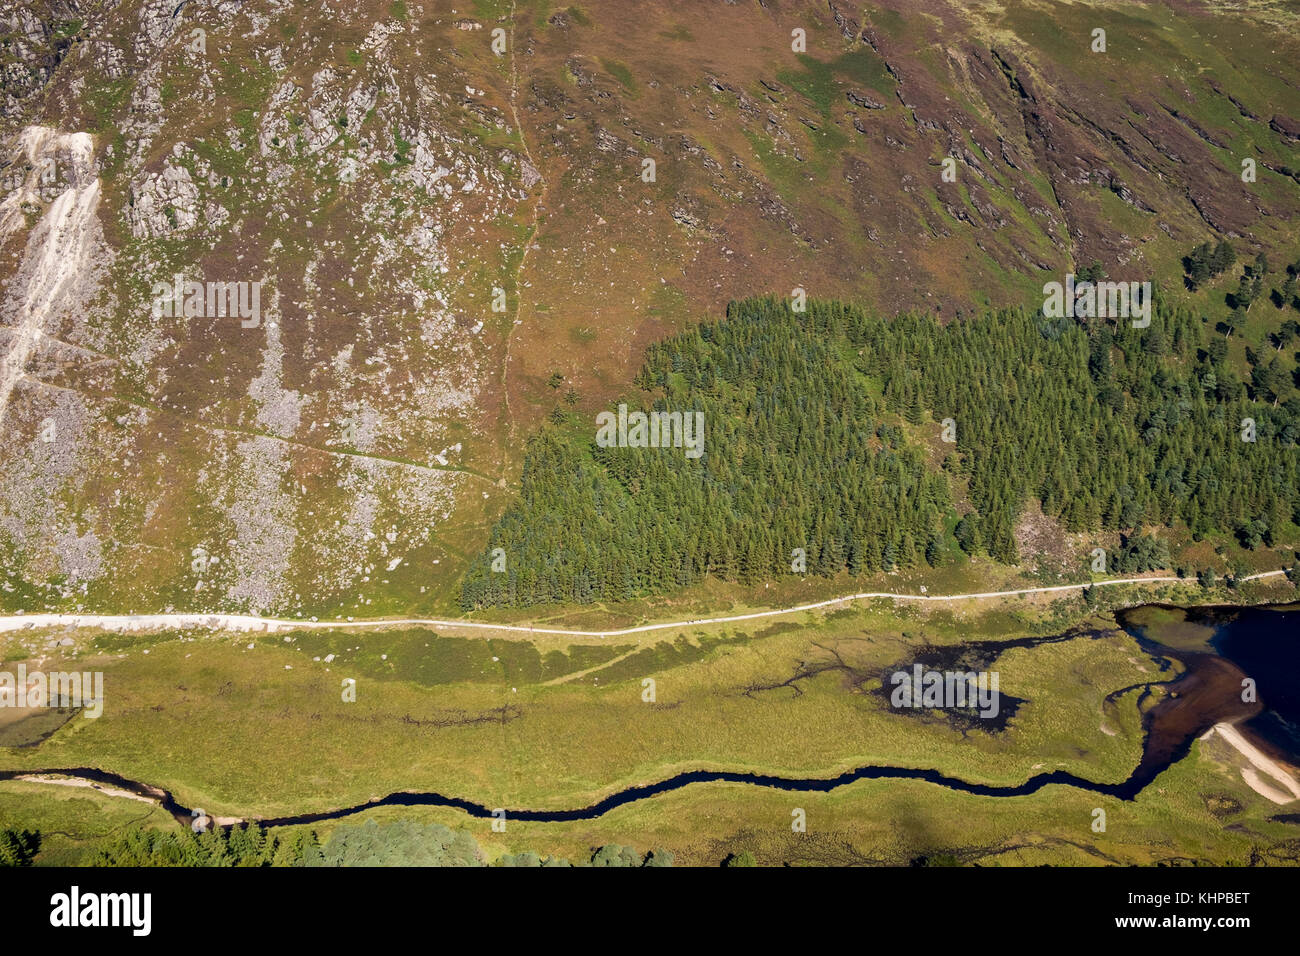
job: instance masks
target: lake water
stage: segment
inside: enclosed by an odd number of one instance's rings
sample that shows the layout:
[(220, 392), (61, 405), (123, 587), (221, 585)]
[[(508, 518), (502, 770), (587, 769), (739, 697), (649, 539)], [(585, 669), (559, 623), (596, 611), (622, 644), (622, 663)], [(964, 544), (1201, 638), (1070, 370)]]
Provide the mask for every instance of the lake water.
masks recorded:
[[(1176, 608), (1153, 605), (1120, 613), (1120, 624), (1133, 636), (1172, 648), (1182, 648), (1183, 654), (1209, 653), (1234, 664), (1243, 677), (1254, 680), (1259, 707), (1239, 723), (1268, 751), (1300, 765), (1300, 605), (1293, 606)], [(1235, 688), (1222, 688), (1240, 694), (1240, 677)]]

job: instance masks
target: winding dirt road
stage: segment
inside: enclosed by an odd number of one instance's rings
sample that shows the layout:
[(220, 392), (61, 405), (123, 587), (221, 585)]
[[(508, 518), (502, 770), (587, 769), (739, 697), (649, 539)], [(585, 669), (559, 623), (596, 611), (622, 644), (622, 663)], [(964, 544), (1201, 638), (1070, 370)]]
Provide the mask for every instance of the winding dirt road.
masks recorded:
[[(479, 630), (506, 633), (601, 638), (623, 636), (695, 626), (722, 624), (789, 615), (878, 598), (918, 602), (950, 602), (1076, 591), (1088, 588), (1130, 584), (1185, 583), (1187, 579), (1170, 576), (1154, 576), (1116, 579), (1074, 584), (950, 595), (908, 594), (885, 592), (864, 592), (801, 605), (735, 615), (655, 623), (626, 628), (597, 631), (500, 624), (467, 620), (422, 618), (386, 618), (322, 621), (267, 618), (253, 615), (189, 613), (126, 615), (66, 614), (53, 613), (0, 616), (0, 634), (28, 628), (61, 627), (99, 628), (114, 631), (140, 631), (167, 628), (204, 628), (213, 630), (274, 632), (289, 630), (356, 629), (392, 626), (419, 626)], [(1246, 576), (1241, 581), (1257, 580), (1284, 575), (1286, 571), (1278, 570)]]

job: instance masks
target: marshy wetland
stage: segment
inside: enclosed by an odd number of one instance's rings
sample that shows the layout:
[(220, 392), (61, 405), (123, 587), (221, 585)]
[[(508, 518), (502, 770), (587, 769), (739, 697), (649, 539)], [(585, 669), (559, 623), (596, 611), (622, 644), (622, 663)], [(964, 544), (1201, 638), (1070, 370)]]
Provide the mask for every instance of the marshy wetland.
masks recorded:
[[(225, 639), (156, 635), (144, 654), (118, 636), (91, 637), (75, 649), (81, 661), (103, 658), (110, 694), (102, 720), (76, 722), (35, 746), (6, 750), (0, 812), (7, 825), (25, 803), (5, 791), (21, 777), (63, 775), (150, 799), (179, 822), (200, 806), (221, 821), (256, 820), (271, 826), (321, 826), (362, 813), (422, 813), (475, 829), (500, 808), (514, 825), (611, 826), (636, 806), (642, 815), (685, 797), (692, 804), (723, 787), (812, 799), (859, 794), (864, 787), (921, 787), (979, 801), (1059, 800), (1060, 793), (1139, 805), (1217, 724), (1235, 723), (1273, 757), (1294, 763), (1296, 753), (1255, 732), (1252, 721), (1295, 719), (1268, 663), (1295, 651), (1300, 616), (1295, 607), (1183, 609), (1151, 605), (1117, 613), (1118, 627), (1096, 620), (1050, 632), (989, 636), (1009, 623), (990, 613), (974, 629), (940, 613), (901, 621), (879, 610), (836, 612), (814, 629), (787, 622), (755, 633), (687, 634), (639, 647), (461, 639), (414, 629), (343, 635), (298, 634)], [(995, 720), (925, 709), (900, 713), (888, 704), (887, 674), (912, 664), (1002, 672), (1002, 705)], [(144, 759), (130, 743), (131, 729), (175, 741), (167, 760)], [(607, 760), (586, 760), (575, 726), (600, 739)], [(356, 703), (333, 703), (344, 674), (359, 682)], [(1243, 702), (1241, 681), (1258, 672), (1259, 700)], [(250, 745), (260, 739), (250, 766), (224, 754)], [(282, 768), (275, 800), (264, 777), (277, 761)], [(1251, 798), (1218, 794), (1215, 806), (1244, 806)], [(655, 679), (658, 699), (643, 701), (644, 677)], [(366, 755), (347, 764), (336, 752), (349, 746)], [(193, 734), (198, 716), (215, 734)], [(463, 770), (472, 757), (482, 764), (477, 774)], [(719, 683), (732, 689), (720, 696), (705, 689)]]

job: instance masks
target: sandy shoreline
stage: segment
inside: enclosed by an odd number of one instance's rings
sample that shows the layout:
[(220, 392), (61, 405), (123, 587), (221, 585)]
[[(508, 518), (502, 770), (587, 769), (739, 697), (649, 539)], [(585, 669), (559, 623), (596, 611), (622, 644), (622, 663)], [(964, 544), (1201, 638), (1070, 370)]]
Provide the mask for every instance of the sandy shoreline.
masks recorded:
[[(41, 784), (84, 788), (88, 788), (106, 796), (130, 799), (158, 806), (162, 805), (160, 799), (147, 796), (119, 788), (109, 787), (94, 781), (81, 778), (55, 777), (38, 774), (27, 774), (12, 778), (20, 781)], [(229, 826), (242, 823), (244, 818), (205, 815), (216, 825)]]
[(14, 778), (26, 782), (54, 785), (87, 788), (95, 790), (107, 796), (131, 799), (150, 804), (158, 804), (157, 800), (125, 790), (103, 786), (92, 781), (79, 778), (60, 778), (31, 774)]
[[(1216, 732), (1252, 765), (1242, 769), (1242, 777), (1253, 790), (1275, 803), (1286, 804), (1300, 799), (1300, 783), (1287, 767), (1263, 753), (1234, 725), (1220, 722), (1212, 728), (1211, 733)], [(1280, 788), (1272, 784), (1279, 784)]]

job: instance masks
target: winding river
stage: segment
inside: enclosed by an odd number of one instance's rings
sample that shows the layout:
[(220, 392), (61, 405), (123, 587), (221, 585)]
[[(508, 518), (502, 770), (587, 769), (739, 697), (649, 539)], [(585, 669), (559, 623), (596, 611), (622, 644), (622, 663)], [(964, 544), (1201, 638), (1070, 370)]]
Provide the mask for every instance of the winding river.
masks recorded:
[[(1173, 659), (1182, 662), (1186, 671), (1168, 686), (1169, 692), (1143, 715), (1145, 732), (1142, 758), (1127, 779), (1118, 783), (1098, 783), (1061, 770), (1036, 775), (1019, 784), (1002, 786), (970, 782), (929, 769), (868, 765), (828, 778), (806, 778), (721, 770), (690, 770), (654, 783), (626, 788), (586, 807), (558, 810), (505, 809), (508, 820), (554, 822), (593, 820), (620, 806), (699, 783), (718, 782), (741, 783), (792, 792), (826, 792), (859, 780), (892, 779), (922, 780), (963, 793), (999, 797), (1025, 796), (1051, 785), (1061, 785), (1131, 801), (1164, 770), (1187, 755), (1195, 739), (1220, 722), (1241, 723), (1270, 751), (1290, 761), (1300, 761), (1300, 711), (1300, 604), (1281, 607), (1156, 608), (1173, 616), (1173, 621), (1153, 625), (1142, 616), (1152, 605), (1120, 612), (1119, 623), (1168, 673)], [(383, 798), (340, 809), (256, 821), (265, 826), (299, 825), (339, 819), (381, 806), (426, 806), (455, 808), (477, 818), (491, 818), (494, 808), (462, 798), (431, 792), (396, 792)], [(156, 802), (180, 822), (188, 824), (195, 812), (179, 804), (169, 792), (94, 767), (0, 771), (0, 780), (39, 775), (63, 775), (125, 790)], [(1203, 648), (1174, 647), (1153, 639), (1162, 627), (1188, 624), (1207, 629)], [(1106, 632), (1082, 630), (1069, 634), (966, 646), (995, 655), (1012, 646), (1075, 639), (1093, 639)], [(1247, 676), (1255, 678), (1261, 696), (1258, 702), (1242, 702), (1242, 679)]]

